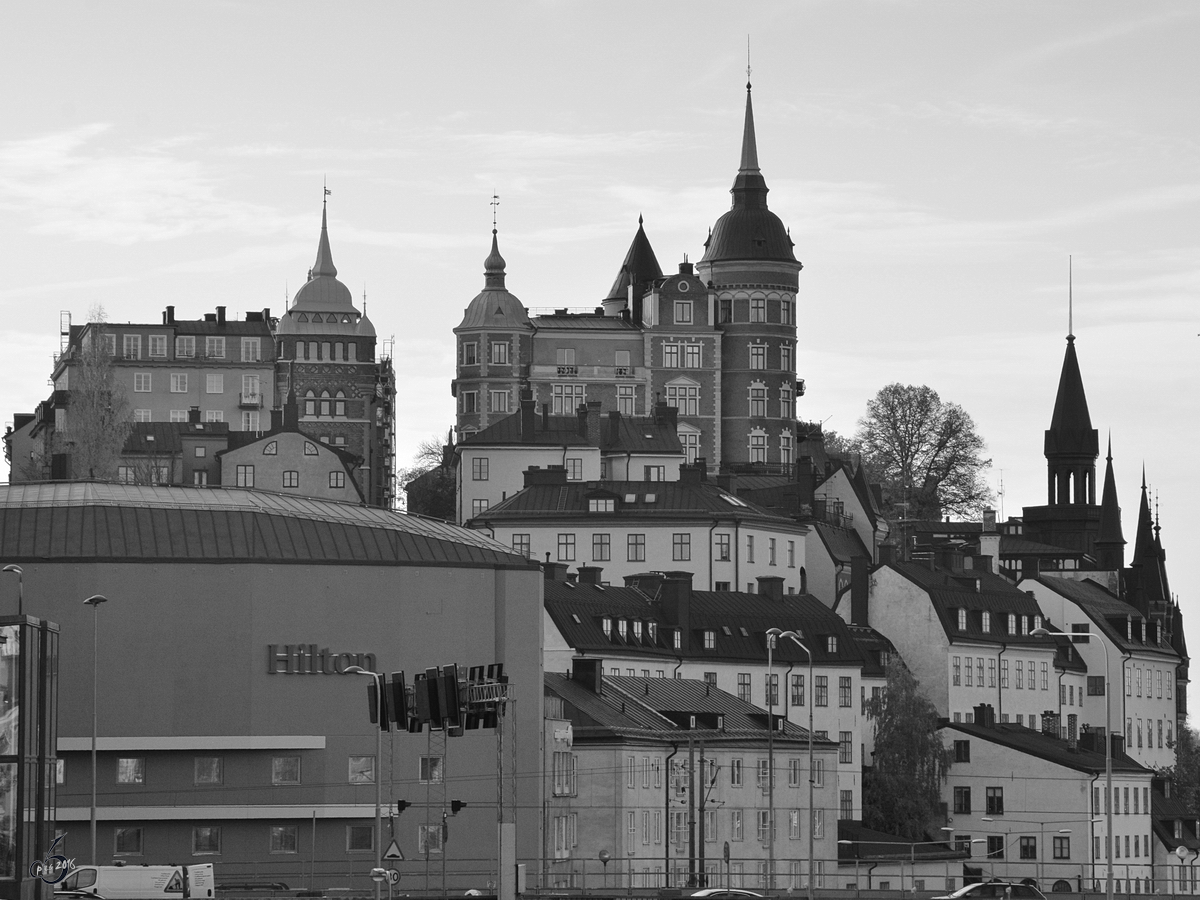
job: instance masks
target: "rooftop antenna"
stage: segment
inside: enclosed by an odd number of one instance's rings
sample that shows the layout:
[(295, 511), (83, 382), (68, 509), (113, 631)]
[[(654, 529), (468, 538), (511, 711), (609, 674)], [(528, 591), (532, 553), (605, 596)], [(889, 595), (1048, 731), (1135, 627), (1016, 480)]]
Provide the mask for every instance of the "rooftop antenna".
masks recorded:
[(327, 203), (327, 199), (331, 194), (331, 190), (327, 186), (327, 181), (326, 176), (323, 175), (323, 209)]
[(493, 233), (495, 234), (497, 230), (497, 209), (500, 202), (499, 195), (494, 191), (490, 202), (493, 212)]
[(1004, 499), (1005, 495), (1004, 482), (1004, 473), (1002, 468), (1000, 471), (999, 487), (998, 494), (1000, 502), (1000, 521), (1002, 522), (1006, 521), (1004, 511)]
[(1068, 339), (1071, 340), (1074, 338), (1073, 331), (1073, 260), (1071, 255), (1069, 255), (1069, 316)]
[(367, 316), (367, 295), (366, 286), (364, 280), (363, 289), (363, 316)]
[(290, 299), (290, 295), (288, 283), (285, 278), (285, 306), (284, 304), (285, 313), (288, 309)]

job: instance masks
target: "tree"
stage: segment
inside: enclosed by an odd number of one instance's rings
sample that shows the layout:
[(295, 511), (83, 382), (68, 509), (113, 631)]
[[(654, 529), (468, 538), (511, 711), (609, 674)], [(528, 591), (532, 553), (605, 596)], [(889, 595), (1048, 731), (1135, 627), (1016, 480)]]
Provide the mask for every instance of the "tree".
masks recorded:
[(880, 698), (872, 700), (868, 707), (876, 729), (873, 765), (864, 775), (863, 802), (863, 820), (865, 826), (920, 842), (941, 811), (941, 785), (949, 765), (949, 753), (943, 745), (938, 727), (938, 715), (932, 703), (920, 692), (919, 683), (900, 660), (892, 659), (886, 670), (887, 685)]
[(899, 508), (910, 518), (940, 518), (943, 512), (976, 518), (993, 497), (982, 474), (992, 463), (981, 456), (985, 446), (970, 415), (959, 405), (943, 401), (932, 387), (892, 384), (883, 387), (868, 403), (866, 415), (860, 420), (854, 443), (860, 448), (870, 481), (882, 483), (888, 505)]
[(1172, 795), (1183, 802), (1189, 810), (1200, 810), (1200, 736), (1188, 723), (1179, 728), (1174, 748), (1176, 755), (1176, 766), (1162, 773), (1172, 779)]
[(455, 521), (455, 480), (452, 467), (446, 464), (446, 449), (438, 436), (434, 435), (421, 441), (416, 454), (411, 464), (400, 469), (397, 475), (398, 483), (407, 491), (407, 511), (450, 521)]

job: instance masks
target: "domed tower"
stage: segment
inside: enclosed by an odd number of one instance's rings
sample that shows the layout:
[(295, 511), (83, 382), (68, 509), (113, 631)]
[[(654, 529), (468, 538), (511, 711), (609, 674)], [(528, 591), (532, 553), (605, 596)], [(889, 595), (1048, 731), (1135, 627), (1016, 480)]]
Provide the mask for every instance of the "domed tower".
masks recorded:
[(452, 384), (452, 394), (457, 398), (457, 418), (456, 433), (460, 436), (476, 432), (516, 411), (518, 406), (519, 389), (528, 378), (528, 362), (531, 357), (533, 329), (523, 303), (505, 287), (505, 261), (498, 249), (497, 231), (493, 227), (491, 251), (485, 261), (484, 288), (470, 303), (459, 326), (455, 328), (457, 356), (456, 377)]
[(697, 274), (716, 294), (722, 338), (721, 461), (723, 465), (747, 464), (788, 467), (795, 462), (796, 336), (796, 296), (801, 263), (796, 260), (790, 235), (781, 220), (767, 206), (768, 188), (759, 168), (752, 104), (751, 86), (748, 82), (740, 168), (731, 191), (733, 207), (716, 222), (705, 244), (705, 254), (696, 266)]
[(368, 317), (354, 306), (350, 291), (339, 279), (332, 259), (327, 224), (327, 210), (323, 203), (321, 229), (316, 259), (289, 309), (279, 320), (277, 329), (279, 396), (295, 395), (300, 430), (318, 440), (362, 457), (361, 485), (371, 505), (390, 506), (391, 494), (393, 395), (390, 360), (376, 361), (376, 332)]

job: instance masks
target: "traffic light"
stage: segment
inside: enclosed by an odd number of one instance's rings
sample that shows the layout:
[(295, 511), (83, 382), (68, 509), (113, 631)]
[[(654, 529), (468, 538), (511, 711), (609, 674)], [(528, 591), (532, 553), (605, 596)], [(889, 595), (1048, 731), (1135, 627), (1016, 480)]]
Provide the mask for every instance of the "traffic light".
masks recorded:
[(461, 720), (458, 675), (458, 664), (452, 664), (441, 668), (441, 672), (438, 682), (438, 701), (440, 716), (442, 723), (446, 728), (461, 727)]
[(378, 725), (381, 730), (390, 732), (390, 705), (385, 676), (381, 674), (375, 674), (367, 686), (369, 709), (369, 718), (371, 723)]
[(403, 814), (404, 810), (411, 806), (411, 802), (406, 800), (398, 800), (396, 803), (397, 815)]
[(454, 798), (451, 802), (451, 810), (453, 815), (457, 815), (466, 804), (465, 802)]
[(404, 672), (392, 672), (390, 688), (391, 713), (392, 719), (400, 729), (407, 729), (410, 712), (408, 708), (405, 677)]

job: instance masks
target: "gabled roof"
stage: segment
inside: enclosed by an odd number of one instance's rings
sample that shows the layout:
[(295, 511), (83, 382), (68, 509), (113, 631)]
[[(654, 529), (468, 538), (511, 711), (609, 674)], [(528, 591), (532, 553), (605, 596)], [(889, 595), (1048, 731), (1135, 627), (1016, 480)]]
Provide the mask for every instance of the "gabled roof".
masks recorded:
[[(1035, 600), (1002, 577), (981, 570), (954, 570), (913, 562), (895, 562), (880, 566), (875, 571), (890, 569), (925, 590), (947, 636), (952, 643), (967, 640), (974, 642), (1039, 645), (1045, 646), (1045, 639), (1028, 635), (1008, 633), (1005, 617), (1010, 614), (1027, 617), (1027, 623), (1032, 630), (1033, 617), (1043, 615)], [(959, 630), (957, 612), (960, 608), (968, 610), (966, 630)], [(991, 629), (985, 633), (982, 627), (982, 611), (991, 613)]]
[[(1196, 831), (1197, 810), (1189, 809), (1185, 800), (1176, 795), (1169, 798), (1162, 793), (1158, 780), (1151, 791), (1152, 813), (1152, 825), (1156, 836), (1170, 852), (1181, 845), (1194, 852), (1200, 851), (1200, 836)], [(1177, 820), (1182, 823), (1180, 838), (1176, 838), (1174, 824)]]
[[(574, 481), (563, 484), (538, 484), (527, 487), (475, 517), (474, 521), (492, 526), (511, 521), (527, 521), (552, 514), (555, 519), (587, 518), (593, 521), (633, 518), (643, 520), (666, 518), (673, 520), (689, 516), (703, 519), (736, 517), (740, 520), (774, 524), (780, 528), (801, 534), (807, 529), (787, 518), (775, 515), (727, 492), (711, 482), (661, 481), (646, 482), (606, 481)], [(598, 489), (613, 492), (622, 498), (613, 513), (589, 513), (586, 495)]]
[[(976, 724), (951, 722), (941, 724), (943, 728), (986, 740), (1001, 746), (1007, 747), (1070, 769), (1090, 774), (1104, 774), (1106, 765), (1104, 752), (1086, 749), (1081, 745), (1072, 751), (1066, 740), (1050, 736), (1023, 726), (1006, 723), (998, 723), (989, 727)], [(1124, 753), (1112, 756), (1112, 772), (1152, 775), (1152, 770), (1145, 768)]]
[[(692, 591), (689, 605), (690, 649), (688, 660), (763, 662), (766, 658), (766, 631), (771, 627), (797, 631), (809, 639), (803, 642), (812, 650), (814, 664), (860, 666), (870, 662), (860, 650), (849, 627), (837, 614), (809, 595), (786, 595), (777, 601), (759, 593)], [(606, 654), (637, 655), (666, 660), (679, 658), (667, 633), (672, 627), (661, 603), (635, 589), (546, 580), (544, 587), (544, 607), (566, 642), (578, 652), (603, 658)], [(791, 641), (778, 642), (774, 657), (781, 664), (808, 664), (808, 655)], [(703, 632), (713, 631), (713, 648), (704, 650)], [(602, 620), (611, 619), (611, 631), (606, 636)], [(626, 619), (625, 637), (621, 636), (618, 621)], [(831, 652), (828, 637), (836, 638), (836, 649)], [(632, 623), (642, 622), (640, 639)], [(649, 623), (654, 623), (658, 634), (652, 637)]]
[[(1144, 644), (1140, 639), (1143, 615), (1137, 608), (1123, 601), (1099, 583), (1088, 578), (1081, 580), (1041, 575), (1035, 581), (1070, 601), (1080, 608), (1116, 648), (1124, 652), (1154, 652), (1174, 657), (1178, 653), (1165, 641), (1160, 645), (1153, 642), (1153, 628), (1147, 622), (1147, 640)], [(1127, 615), (1133, 622), (1133, 640), (1127, 639), (1125, 624)]]

